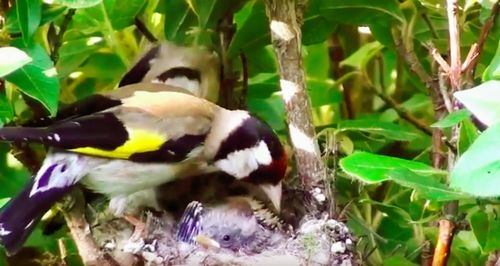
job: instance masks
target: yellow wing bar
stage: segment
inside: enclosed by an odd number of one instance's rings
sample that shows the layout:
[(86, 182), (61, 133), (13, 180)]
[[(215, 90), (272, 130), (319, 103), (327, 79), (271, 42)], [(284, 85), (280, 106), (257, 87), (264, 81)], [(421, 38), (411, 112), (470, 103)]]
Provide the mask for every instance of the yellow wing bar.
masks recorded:
[(139, 129), (127, 129), (129, 138), (126, 142), (114, 150), (103, 150), (98, 148), (90, 147), (86, 147), (71, 149), (71, 151), (88, 155), (110, 158), (121, 159), (128, 159), (132, 154), (137, 153), (148, 152), (157, 150), (168, 140), (166, 137), (150, 131)]

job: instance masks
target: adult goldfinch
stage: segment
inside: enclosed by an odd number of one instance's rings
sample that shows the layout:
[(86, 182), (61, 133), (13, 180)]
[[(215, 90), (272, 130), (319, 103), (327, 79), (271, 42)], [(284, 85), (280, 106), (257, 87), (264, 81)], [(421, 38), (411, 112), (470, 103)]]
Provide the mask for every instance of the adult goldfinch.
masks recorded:
[(185, 47), (169, 42), (164, 42), (149, 49), (133, 66), (124, 76), (120, 82), (119, 87), (142, 82), (161, 83), (185, 89), (197, 96), (208, 100), (212, 102), (217, 102), (219, 96), (220, 80), (220, 63), (217, 54), (204, 47), (194, 46)]
[[(53, 204), (71, 190), (74, 185), (81, 181), (86, 187), (110, 197), (110, 208), (118, 215), (126, 208), (128, 195), (144, 189), (148, 189), (179, 178), (215, 171), (222, 171), (237, 179), (259, 185), (279, 210), (281, 195), (281, 181), (284, 176), (286, 167), (286, 156), (278, 138), (269, 126), (242, 110), (227, 110), (208, 101), (163, 84), (142, 83), (123, 87), (106, 95), (100, 95), (81, 101), (85, 115), (72, 117), (45, 127), (10, 127), (0, 128), (0, 140), (8, 141), (41, 143), (51, 148), (40, 169), (22, 192), (10, 201), (0, 213), (0, 239), (8, 253), (15, 253), (25, 240), (39, 219)], [(98, 99), (100, 104), (91, 104), (93, 99)]]
[[(183, 89), (188, 92), (198, 97), (206, 99), (212, 102), (217, 102), (219, 96), (220, 80), (220, 63), (217, 54), (204, 47), (190, 47), (180, 46), (170, 42), (162, 42), (162, 43), (152, 47), (145, 52), (122, 78), (119, 84), (120, 87), (137, 83), (160, 83)], [(27, 122), (24, 126), (46, 126), (55, 121), (64, 119), (78, 115), (90, 114), (98, 110), (104, 109), (114, 105), (114, 103), (100, 94), (96, 94), (74, 104), (67, 105), (62, 107), (55, 118), (41, 117)]]

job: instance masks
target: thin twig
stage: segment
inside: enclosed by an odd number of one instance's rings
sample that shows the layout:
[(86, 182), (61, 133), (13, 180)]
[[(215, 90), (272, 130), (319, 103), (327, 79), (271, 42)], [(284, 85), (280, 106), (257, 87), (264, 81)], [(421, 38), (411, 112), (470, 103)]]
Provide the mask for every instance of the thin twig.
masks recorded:
[(452, 92), (459, 90), (460, 86), (461, 74), (461, 64), (460, 41), (460, 37), (458, 19), (458, 12), (459, 12), (457, 0), (447, 0), (447, 6), (448, 26), (449, 34), (450, 56), (450, 80), (451, 88)]
[(474, 57), (465, 69), (464, 72), (468, 75), (467, 79), (472, 79), (474, 75), (473, 74), (479, 61), (479, 58), (482, 51), (487, 38), (491, 30), (495, 24), (499, 14), (500, 6), (500, 1), (497, 0), (493, 6), (490, 14), (488, 18), (484, 24), (481, 30), (479, 39), (477, 43), (476, 55)]
[(136, 16), (134, 20), (134, 23), (137, 28), (144, 36), (148, 41), (152, 43), (156, 43), (158, 40), (151, 32), (143, 22), (142, 20), (141, 20)]
[(433, 43), (427, 43), (426, 45), (430, 52), (433, 58), (439, 65), (444, 72), (449, 73), (450, 71), (450, 66), (444, 59), (439, 52), (432, 44)]
[(229, 58), (227, 51), (234, 35), (236, 29), (234, 24), (232, 15), (226, 15), (219, 24), (217, 29), (219, 33), (220, 47), (220, 52), (222, 64), (221, 91), (221, 97), (222, 105), (227, 108), (231, 109), (235, 109), (240, 103), (236, 103), (235, 99), (234, 90), (237, 79), (235, 76), (234, 70), (232, 64), (231, 58)]
[[(392, 33), (394, 38), (397, 52), (403, 58), (410, 69), (427, 87), (433, 104), (435, 115), (435, 119), (438, 121), (444, 117), (445, 111), (442, 97), (441, 97), (438, 80), (433, 78), (426, 72), (415, 53), (412, 49), (407, 49), (412, 45), (405, 45), (400, 31), (394, 28)], [(437, 168), (442, 168), (443, 157), (442, 146), (443, 132), (439, 128), (433, 129), (432, 144), (432, 158), (433, 166)]]
[(249, 76), (248, 71), (248, 64), (247, 59), (244, 53), (242, 51), (240, 54), (240, 59), (242, 67), (242, 79), (243, 77), (242, 84), (242, 89), (238, 106), (239, 109), (246, 109), (247, 105), (247, 104), (246, 100), (248, 95), (248, 80)]
[(434, 39), (439, 39), (439, 36), (432, 22), (429, 18), (428, 14), (423, 12), (422, 17), (424, 20), (424, 21), (428, 27)]
[(58, 61), (59, 57), (59, 50), (63, 42), (63, 38), (68, 26), (72, 19), (76, 11), (76, 9), (70, 8), (64, 17), (64, 18), (61, 24), (59, 32), (56, 37), (53, 41), (52, 51), (51, 54), (51, 58), (54, 63)]
[(406, 48), (403, 42), (400, 32), (394, 29), (393, 36), (395, 41), (395, 45), (399, 55), (403, 57), (409, 66), (411, 71), (416, 74), (419, 78), (429, 89), (430, 93), (439, 94), (439, 86), (435, 79), (430, 76), (425, 70), (419, 60), (414, 51)]
[(61, 262), (62, 265), (68, 265), (67, 256), (68, 258), (68, 253), (67, 248), (64, 242), (64, 239), (60, 238), (57, 243), (58, 243), (58, 246)]

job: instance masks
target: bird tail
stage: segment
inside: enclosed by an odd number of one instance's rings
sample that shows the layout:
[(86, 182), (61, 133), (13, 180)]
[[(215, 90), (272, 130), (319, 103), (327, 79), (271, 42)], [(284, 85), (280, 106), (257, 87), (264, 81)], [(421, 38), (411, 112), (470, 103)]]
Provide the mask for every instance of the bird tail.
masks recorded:
[(0, 129), (0, 141), (19, 142), (34, 142), (43, 143), (43, 140), (47, 132), (45, 128), (40, 128), (18, 127), (4, 127)]
[(11, 199), (3, 208), (0, 212), (0, 241), (8, 255), (13, 255), (19, 250), (43, 215), (50, 209), (52, 205), (70, 191), (74, 184), (69, 184), (66, 186), (51, 187), (41, 183), (46, 181), (52, 173), (54, 167), (48, 166), (41, 174), (41, 178), (35, 179), (31, 179), (25, 187), (16, 197)]

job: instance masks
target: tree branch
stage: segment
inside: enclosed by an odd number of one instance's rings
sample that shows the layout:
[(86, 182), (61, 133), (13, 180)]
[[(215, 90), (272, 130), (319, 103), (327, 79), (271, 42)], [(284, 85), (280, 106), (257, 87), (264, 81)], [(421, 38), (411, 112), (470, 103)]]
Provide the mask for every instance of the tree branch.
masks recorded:
[(59, 50), (62, 44), (64, 35), (70, 22), (76, 11), (76, 9), (70, 8), (64, 17), (63, 21), (61, 24), (59, 32), (55, 37), (55, 38), (52, 43), (52, 51), (50, 56), (55, 65), (59, 58)]
[(331, 194), (330, 184), (327, 179), (326, 168), (322, 161), (312, 122), (311, 104), (306, 91), (305, 76), (302, 66), (301, 47), (301, 33), (300, 26), (302, 22), (302, 3), (288, 0), (266, 0), (266, 10), (270, 23), (271, 35), (275, 52), (278, 59), (280, 71), (280, 84), (282, 95), (287, 113), (289, 132), (295, 156), (298, 172), (305, 192), (304, 199), (312, 215), (317, 216), (326, 211), (334, 218), (334, 200)]
[(77, 247), (79, 254), (85, 265), (106, 266), (119, 266), (119, 264), (108, 254), (102, 252), (97, 246), (91, 234), (90, 227), (85, 218), (84, 214), (85, 204), (82, 191), (78, 188), (75, 188), (70, 195), (72, 201), (74, 201), (69, 208), (64, 208), (63, 212), (66, 222)]
[[(448, 90), (444, 88), (440, 89), (445, 93), (451, 93), (460, 89), (461, 85), (461, 81), (462, 67), (460, 49), (460, 39), (458, 19), (458, 0), (447, 0), (447, 7), (450, 53), (450, 68), (448, 73), (450, 89)], [(443, 213), (444, 217), (439, 221), (439, 232), (433, 259), (432, 266), (445, 266), (448, 260), (455, 231), (455, 222), (458, 211), (458, 201), (453, 201), (447, 202), (443, 208)], [(452, 127), (451, 132), (450, 142), (455, 145), (458, 143), (460, 129), (457, 125)], [(453, 169), (457, 155), (449, 151), (448, 154), (448, 172)], [(453, 108), (455, 109), (457, 105), (455, 100), (451, 100)]]

